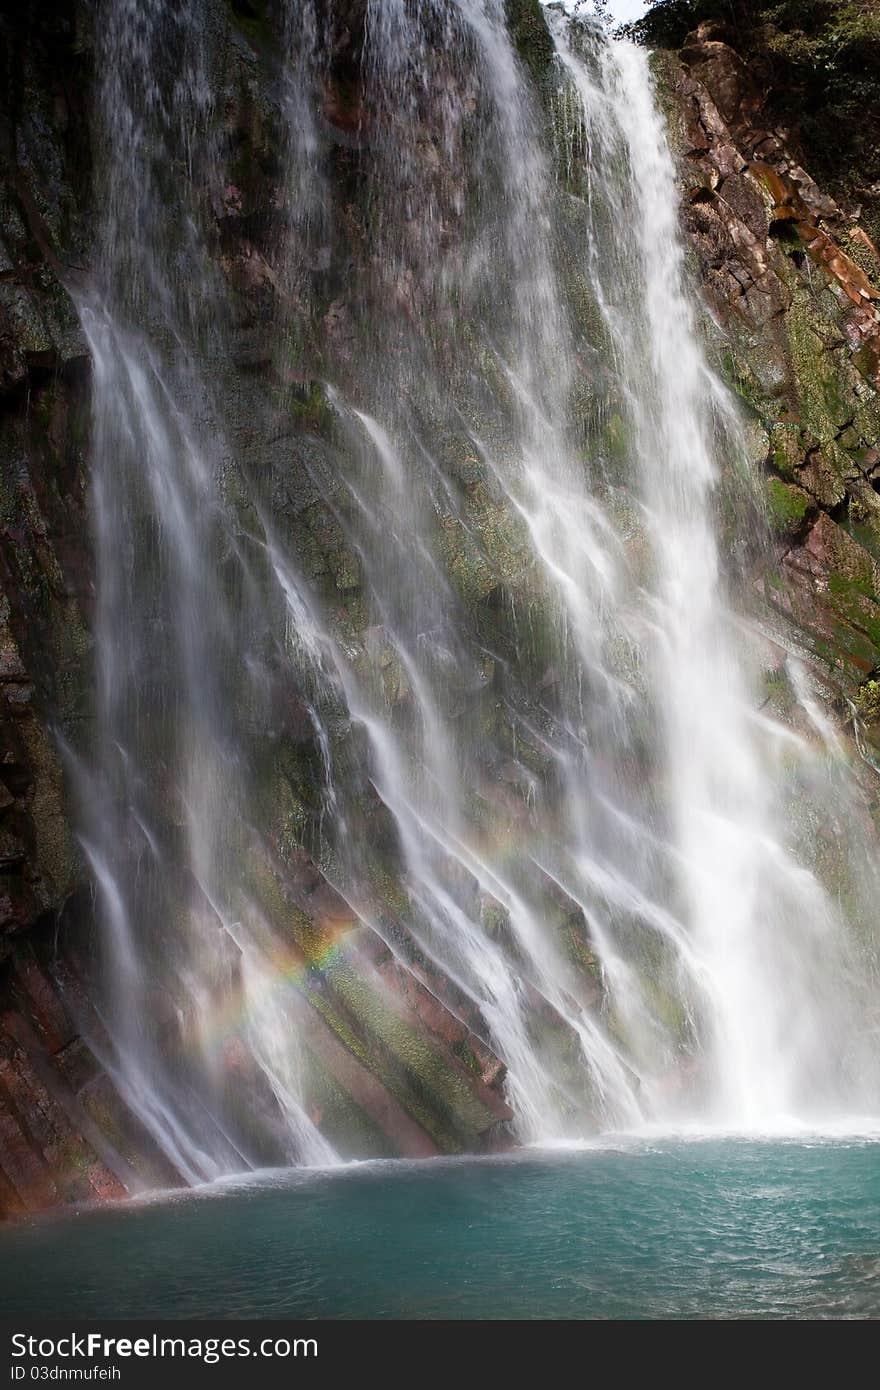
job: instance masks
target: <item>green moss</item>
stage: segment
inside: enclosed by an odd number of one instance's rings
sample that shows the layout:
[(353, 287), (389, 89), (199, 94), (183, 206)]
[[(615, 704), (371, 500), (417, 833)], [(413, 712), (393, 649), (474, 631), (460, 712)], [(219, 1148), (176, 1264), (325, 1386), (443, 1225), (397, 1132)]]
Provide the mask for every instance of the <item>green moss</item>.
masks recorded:
[(311, 382), (294, 386), (292, 390), (290, 408), (294, 419), (301, 428), (314, 434), (332, 437), (335, 426), (335, 414), (328, 400), (323, 386), (318, 382)]
[(409, 909), (409, 900), (400, 879), (392, 873), (374, 856), (368, 865), (372, 887), (395, 917), (403, 919)]
[(460, 1138), (445, 1124), (430, 1101), (423, 1102), (393, 1069), (380, 1065), (373, 1049), (357, 1035), (340, 1013), (332, 1007), (326, 997), (315, 991), (308, 991), (309, 1000), (346, 1048), (372, 1073), (381, 1075), (382, 1084), (435, 1141), (444, 1152), (455, 1153), (462, 1152), (464, 1146)]
[(505, 0), (505, 12), (508, 28), (515, 47), (522, 61), (538, 76), (543, 76), (552, 62), (555, 50), (542, 7), (538, 0)]
[(614, 412), (606, 422), (602, 432), (601, 440), (603, 449), (609, 458), (618, 461), (626, 458), (629, 451), (629, 437), (626, 425), (620, 414)]
[[(433, 1108), (438, 1106), (447, 1112), (452, 1126), (464, 1137), (481, 1133), (492, 1121), (492, 1116), (467, 1082), (449, 1066), (443, 1056), (395, 1012), (387, 1007), (375, 992), (340, 956), (323, 970), (334, 990), (360, 1024), (399, 1063), (415, 1084), (414, 1091), (422, 1096)], [(438, 1123), (437, 1115), (421, 1120), (444, 1148), (449, 1147), (449, 1124)], [(456, 1137), (456, 1146), (461, 1147)]]
[(719, 364), (721, 372), (727, 383), (742, 403), (761, 418), (766, 417), (767, 407), (767, 396), (745, 354), (737, 350), (731, 345), (720, 353)]
[(465, 1039), (460, 1039), (452, 1044), (452, 1050), (456, 1057), (471, 1071), (479, 1077), (482, 1071), (478, 1058), (469, 1044)]
[(795, 534), (800, 530), (811, 507), (811, 498), (800, 489), (789, 485), (774, 476), (766, 479), (766, 494), (770, 513), (775, 529), (781, 533), (790, 535)]
[[(828, 649), (828, 656), (836, 665), (853, 666), (863, 671), (871, 670), (880, 664), (880, 609), (876, 601), (875, 592), (869, 580), (856, 574), (844, 574), (838, 571), (830, 571), (828, 582), (828, 592), (838, 619), (834, 626), (835, 644)], [(816, 650), (829, 645), (823, 641), (816, 644)], [(865, 556), (866, 564), (870, 564), (869, 557)]]
[(791, 479), (795, 476), (796, 467), (803, 459), (803, 452), (800, 446), (799, 436), (800, 432), (796, 426), (777, 424), (773, 426), (771, 433), (769, 464), (781, 477)]
[(333, 1077), (307, 1044), (302, 1044), (303, 1066), (303, 1090), (310, 1114), (324, 1135), (343, 1158), (380, 1158), (396, 1156), (396, 1152), (388, 1139), (371, 1118)]
[(871, 578), (859, 573), (858, 571), (845, 574), (835, 571), (830, 571), (828, 578), (828, 587), (831, 594), (838, 598), (845, 598), (854, 594), (860, 594), (865, 598), (875, 600), (876, 596)]
[(784, 669), (773, 668), (764, 673), (764, 688), (767, 702), (777, 709), (790, 707), (792, 700), (792, 692), (790, 683)]

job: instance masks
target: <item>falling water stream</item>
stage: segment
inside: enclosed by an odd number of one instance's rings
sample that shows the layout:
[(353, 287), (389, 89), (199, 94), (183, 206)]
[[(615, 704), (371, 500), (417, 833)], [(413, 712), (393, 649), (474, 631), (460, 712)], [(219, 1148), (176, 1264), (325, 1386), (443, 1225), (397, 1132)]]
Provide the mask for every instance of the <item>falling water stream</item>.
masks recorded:
[[(334, 447), (332, 470), (317, 455), (309, 475), (357, 572), (361, 607), (355, 628), (329, 599), (254, 468), (237, 459), (224, 384), (233, 310), (204, 223), (229, 184), (211, 89), (213, 31), (196, 0), (109, 0), (101, 7), (97, 133), (100, 228), (94, 276), (78, 302), (93, 361), (92, 511), (97, 562), (95, 743), (76, 759), (83, 847), (96, 887), (103, 942), (93, 1041), (132, 1108), (188, 1183), (262, 1164), (333, 1164), (337, 1155), (303, 1099), (302, 998), (290, 982), (276, 806), (264, 790), (279, 688), (298, 692), (321, 804), (309, 850), (353, 920), (405, 961), (404, 945), (450, 986), (444, 1000), (503, 1062), (516, 1133), (525, 1142), (576, 1139), (595, 1130), (693, 1124), (751, 1131), (879, 1113), (868, 950), (809, 861), (802, 819), (848, 834), (853, 902), (869, 890), (857, 792), (802, 666), (788, 663), (801, 722), (780, 723), (762, 709), (759, 631), (744, 607), (740, 556), (725, 553), (722, 503), (757, 518), (736, 413), (710, 369), (678, 229), (676, 175), (646, 53), (555, 13), (552, 114), (542, 111), (508, 34), (501, 0), (368, 0), (355, 145), (364, 203), (360, 311), (334, 310), (349, 346), (317, 357), (307, 344), (313, 289), (333, 257), (334, 207), (324, 115), (326, 6), (288, 0), (278, 98), (287, 144), (274, 281), (281, 289), (269, 334), (283, 412), (306, 377), (316, 381)], [(585, 444), (572, 404), (595, 387), (588, 410), (602, 428)], [(573, 293), (589, 299), (589, 336), (570, 312)], [(392, 915), (379, 885), (389, 874), (398, 886)]]

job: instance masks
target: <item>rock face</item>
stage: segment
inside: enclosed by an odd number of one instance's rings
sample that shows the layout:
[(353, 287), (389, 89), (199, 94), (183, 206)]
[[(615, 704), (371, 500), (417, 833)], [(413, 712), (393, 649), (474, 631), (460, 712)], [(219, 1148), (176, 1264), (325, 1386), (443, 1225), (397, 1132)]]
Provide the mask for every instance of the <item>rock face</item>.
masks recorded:
[[(89, 743), (92, 718), (94, 576), (87, 504), (91, 366), (71, 296), (94, 257), (91, 146), (96, 10), (75, 0), (59, 0), (35, 13), (0, 17), (6, 73), (0, 113), (0, 700), (0, 1214), (180, 1182), (180, 1175), (143, 1130), (99, 1057), (103, 1027), (91, 1004), (90, 976), (98, 953), (91, 890), (71, 825), (70, 763)], [(301, 829), (311, 814), (314, 730), (304, 701), (279, 685), (270, 712), (280, 751), (266, 796), (275, 803), (274, 861), (261, 867), (282, 899), (292, 928), (285, 969), (300, 980), (294, 1009), (307, 1067), (310, 1115), (343, 1154), (420, 1156), (505, 1147), (511, 1111), (503, 1095), (504, 1068), (479, 1036), (480, 1027), (452, 986), (425, 962), (403, 963), (355, 917), (303, 846), (288, 843), (291, 822)], [(313, 475), (333, 461), (326, 439), (327, 402), (309, 378), (279, 382), (273, 344), (281, 286), (274, 212), (285, 200), (277, 79), (280, 8), (208, 2), (198, 12), (211, 37), (219, 143), (232, 176), (212, 210), (212, 256), (225, 281), (232, 310), (227, 357), (219, 366), (233, 448), (243, 467), (260, 471), (280, 523), (293, 529), (309, 570), (336, 595), (342, 627), (357, 623), (358, 567), (331, 510), (321, 500)], [(366, 9), (363, 2), (333, 6), (323, 117), (343, 188), (356, 162), (361, 122), (358, 89)], [(345, 363), (351, 356), (350, 306), (329, 287), (310, 356)], [(223, 1066), (245, 1096), (244, 1108), (266, 1104), (264, 1079), (252, 1073), (232, 1036), (224, 1045)], [(293, 407), (282, 428), (271, 399), (281, 388)], [(350, 260), (358, 257), (358, 226), (352, 220)]]
[[(94, 589), (87, 511), (90, 365), (68, 292), (89, 261), (95, 211), (90, 205), (89, 109), (94, 47), (90, 6), (58, 0), (29, 16), (0, 17), (9, 80), (0, 93), (0, 1109), (0, 1215), (85, 1198), (109, 1198), (180, 1177), (139, 1126), (100, 1058), (101, 1024), (90, 1014), (88, 979), (95, 951), (92, 893), (74, 837), (64, 760), (88, 741)], [(775, 569), (754, 576), (760, 595), (790, 623), (880, 741), (880, 707), (872, 696), (880, 666), (880, 304), (878, 251), (853, 217), (826, 197), (789, 153), (785, 134), (762, 127), (760, 99), (738, 54), (709, 30), (691, 36), (681, 54), (659, 58), (672, 123), (679, 136), (686, 230), (717, 333), (722, 368), (751, 417), (756, 460), (766, 469), (768, 510), (777, 537)], [(399, 955), (358, 923), (303, 844), (285, 845), (280, 830), (276, 843), (291, 920), (290, 969), (299, 979), (297, 1018), (312, 1066), (311, 1112), (344, 1151), (415, 1156), (508, 1144), (504, 1070), (455, 987), (414, 951), (387, 895)], [(218, 116), (234, 172), (215, 211), (215, 255), (234, 303), (230, 359), (221, 366), (239, 457), (260, 463), (275, 507), (325, 591), (336, 595), (339, 629), (379, 662), (390, 698), (405, 700), (407, 677), (359, 606), (359, 562), (314, 482), (332, 463), (325, 398), (317, 381), (321, 363), (352, 361), (354, 310), (336, 265), (312, 267), (322, 299), (307, 351), (316, 376), (281, 383), (267, 343), (280, 289), (271, 211), (282, 199), (275, 67), (263, 5), (212, 7), (220, 35)], [(366, 5), (338, 5), (322, 115), (333, 148), (349, 274), (363, 256), (355, 192), (359, 143), (370, 135), (358, 83)], [(450, 527), (447, 566), (464, 600), (479, 607), (491, 637), (516, 548), (481, 485), (475, 457), (454, 459), (487, 559), (468, 566)], [(285, 751), (271, 793), (295, 821), (307, 818), (310, 726), (304, 702), (280, 688), (271, 707)], [(536, 4), (509, 4), (511, 34), (537, 83), (544, 79), (552, 48)], [(294, 420), (282, 431), (270, 403), (280, 386), (294, 395)], [(415, 288), (403, 278), (393, 287), (402, 320), (412, 313)], [(591, 958), (574, 925), (569, 929), (593, 990)], [(457, 189), (441, 187), (437, 206), (455, 206)], [(503, 768), (491, 792), (500, 805), (507, 794)], [(620, 418), (604, 425), (612, 457)], [(232, 1038), (224, 1065), (239, 1065)], [(383, 810), (372, 804), (374, 834)]]
[(83, 171), (77, 161), (84, 125), (73, 12), (49, 6), (42, 19), (2, 18), (5, 73), (0, 121), (2, 184), (0, 222), (0, 506), (2, 531), (0, 621), (0, 1156), (0, 1208), (10, 1211), (76, 1198), (117, 1195), (126, 1188), (102, 1157), (106, 1148), (87, 1108), (99, 1095), (101, 1080), (40, 957), (51, 953), (56, 923), (82, 882), (67, 813), (58, 738), (82, 718), (89, 640), (86, 619), (90, 590), (82, 445), (87, 414), (88, 362), (62, 278), (81, 253), (77, 204), (71, 184)]
[(758, 580), (769, 602), (794, 620), (809, 645), (853, 699), (880, 661), (876, 551), (880, 513), (878, 493), (880, 353), (880, 256), (854, 210), (842, 208), (824, 194), (791, 154), (786, 132), (767, 128), (762, 119), (762, 100), (740, 58), (709, 23), (690, 36), (677, 59), (663, 54), (664, 70), (678, 117), (686, 222), (707, 301), (723, 331), (723, 368), (754, 422), (755, 456), (766, 468), (769, 513), (778, 535), (777, 568)]

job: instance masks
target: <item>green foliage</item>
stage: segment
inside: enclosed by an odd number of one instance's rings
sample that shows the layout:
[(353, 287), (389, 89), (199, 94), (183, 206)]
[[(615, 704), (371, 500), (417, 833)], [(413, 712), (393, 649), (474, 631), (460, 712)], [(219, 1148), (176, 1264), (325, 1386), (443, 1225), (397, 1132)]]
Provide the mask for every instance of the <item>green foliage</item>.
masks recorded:
[(702, 22), (711, 19), (730, 19), (733, 6), (722, 0), (655, 0), (645, 15), (640, 19), (620, 27), (620, 32), (633, 39), (650, 47), (680, 48), (688, 34)]
[(873, 723), (880, 720), (880, 683), (875, 679), (868, 679), (860, 688), (855, 701), (860, 715), (868, 722)]

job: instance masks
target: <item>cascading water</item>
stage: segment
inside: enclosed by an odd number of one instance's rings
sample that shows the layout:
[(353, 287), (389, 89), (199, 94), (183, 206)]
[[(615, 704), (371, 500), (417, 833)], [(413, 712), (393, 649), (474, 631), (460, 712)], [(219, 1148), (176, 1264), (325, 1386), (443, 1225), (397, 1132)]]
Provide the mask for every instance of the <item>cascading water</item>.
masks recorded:
[[(206, 78), (207, 45), (197, 6), (128, 1), (104, 6), (97, 129), (104, 155), (98, 191), (104, 211), (95, 288), (79, 305), (93, 360), (93, 506), (97, 567), (98, 738), (92, 768), (78, 768), (84, 807), (83, 847), (95, 879), (104, 931), (105, 979), (100, 1008), (111, 1046), (109, 1063), (131, 1105), (183, 1178), (200, 1180), (268, 1157), (331, 1161), (334, 1154), (297, 1103), (297, 1033), (280, 1017), (265, 978), (266, 929), (260, 904), (250, 888), (247, 863), (262, 853), (247, 819), (249, 736), (244, 721), (260, 707), (248, 648), (262, 638), (234, 523), (222, 496), (223, 441), (215, 402), (205, 382), (222, 349), (220, 292), (196, 226), (196, 210), (184, 193), (172, 218), (165, 211), (175, 192), (166, 182), (180, 158), (187, 175), (214, 186), (214, 152), (206, 133), (210, 99)], [(230, 1097), (218, 1054), (227, 1039), (217, 1025), (230, 1010), (241, 1010), (250, 1063), (241, 1064), (239, 1093)], [(160, 52), (170, 44), (180, 63), (164, 80)], [(278, 1101), (277, 1118), (263, 1091)]]
[[(523, 1140), (573, 1139), (591, 1130), (690, 1120), (744, 1128), (877, 1110), (869, 969), (803, 852), (788, 797), (834, 826), (859, 799), (840, 771), (817, 770), (810, 739), (758, 711), (754, 627), (733, 618), (718, 536), (720, 457), (738, 458), (738, 422), (708, 368), (684, 282), (674, 170), (645, 54), (555, 14), (554, 143), (508, 34), (502, 0), (368, 0), (354, 114), (332, 142), (328, 122), (333, 6), (288, 0), (278, 106), (288, 134), (270, 346), (280, 421), (308, 396), (322, 418), (302, 483), (334, 537), (335, 579), (310, 558), (257, 467), (237, 459), (222, 383), (232, 306), (206, 226), (230, 182), (212, 108), (210, 26), (198, 1), (128, 0), (103, 7), (99, 114), (102, 237), (93, 287), (78, 303), (94, 360), (93, 493), (97, 563), (97, 740), (75, 766), (83, 801), (82, 842), (97, 889), (104, 943), (96, 1044), (136, 1113), (187, 1181), (264, 1162), (332, 1162), (335, 1156), (305, 1098), (302, 1040), (326, 1002), (306, 988), (318, 968), (293, 931), (289, 887), (304, 838), (333, 896), (333, 958), (348, 960), (346, 934), (375, 940), (504, 1064), (516, 1131)], [(278, 792), (290, 704), (296, 704), (319, 801), (310, 832)], [(335, 276), (335, 223), (357, 226), (355, 286), (315, 315)], [(798, 665), (790, 683), (826, 756), (834, 742)], [(335, 191), (331, 159), (346, 160), (346, 191)], [(172, 42), (181, 62), (167, 77), (160, 55)], [(368, 970), (381, 1009), (396, 1007)]]
[(852, 1100), (869, 1069), (863, 999), (859, 1008), (856, 966), (834, 907), (816, 880), (789, 853), (778, 779), (781, 729), (759, 718), (753, 675), (724, 598), (714, 505), (718, 479), (712, 414), (725, 406), (707, 368), (684, 287), (674, 167), (656, 107), (645, 53), (626, 44), (602, 47), (593, 74), (564, 47), (563, 54), (583, 107), (590, 177), (620, 161), (627, 172), (616, 187), (602, 186), (616, 224), (632, 230), (626, 257), (594, 254), (595, 282), (626, 392), (633, 430), (633, 450), (654, 562), (648, 616), (658, 722), (666, 767), (664, 778), (681, 918), (687, 929), (687, 992), (694, 998), (712, 1089), (708, 1112), (732, 1126), (759, 1125), (831, 1106), (848, 1088), (832, 1041), (850, 1034), (849, 1063), (861, 1052)]

